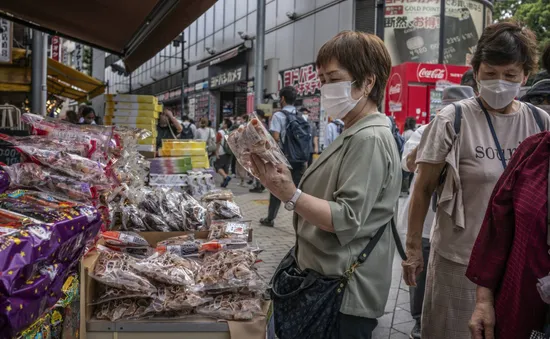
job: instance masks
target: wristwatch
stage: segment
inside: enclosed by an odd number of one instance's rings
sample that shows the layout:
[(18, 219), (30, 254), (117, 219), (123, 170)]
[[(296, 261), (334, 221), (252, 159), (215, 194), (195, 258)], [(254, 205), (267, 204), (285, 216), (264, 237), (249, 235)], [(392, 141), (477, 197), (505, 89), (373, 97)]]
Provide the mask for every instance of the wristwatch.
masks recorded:
[(296, 206), (296, 203), (300, 196), (301, 196), (302, 192), (300, 189), (297, 189), (290, 201), (286, 202), (284, 206), (286, 210), (290, 211), (294, 211)]

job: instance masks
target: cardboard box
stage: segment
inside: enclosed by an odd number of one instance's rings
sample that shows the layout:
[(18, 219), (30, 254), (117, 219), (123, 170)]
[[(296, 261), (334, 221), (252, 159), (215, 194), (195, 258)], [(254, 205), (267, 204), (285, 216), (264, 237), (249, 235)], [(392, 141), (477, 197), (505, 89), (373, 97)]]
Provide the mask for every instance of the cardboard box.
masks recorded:
[(148, 103), (123, 102), (106, 102), (106, 110), (109, 109), (116, 109), (133, 110), (137, 110), (152, 111), (161, 112), (162, 110), (162, 106), (160, 105)]
[[(230, 321), (219, 321), (214, 319), (197, 316), (193, 316), (188, 319), (161, 320), (153, 319), (130, 321), (122, 321), (112, 322), (93, 319), (93, 306), (88, 305), (87, 300), (93, 300), (97, 292), (97, 284), (88, 274), (93, 268), (97, 259), (97, 253), (93, 253), (82, 260), (81, 269), (81, 314), (80, 331), (82, 339), (178, 339), (182, 338), (191, 339), (271, 339), (275, 338), (273, 329), (272, 306), (270, 300), (264, 304), (265, 316), (259, 316), (252, 320), (244, 322)], [(190, 232), (144, 232), (140, 233), (153, 247), (159, 242), (168, 238), (185, 234)], [(195, 232), (195, 238), (206, 238), (209, 232)], [(249, 233), (249, 241), (252, 241), (252, 229)]]
[(118, 94), (107, 94), (104, 99), (108, 102), (121, 102), (144, 103), (157, 105), (158, 104), (158, 100), (155, 96), (143, 95)]
[(107, 108), (106, 110), (105, 117), (116, 117), (114, 116), (120, 117), (146, 117), (158, 119), (159, 117), (159, 112), (148, 110), (129, 110), (123, 109)]
[(120, 124), (124, 123), (131, 124), (137, 124), (156, 125), (157, 123), (157, 119), (150, 117), (131, 117), (119, 116), (115, 116), (113, 117), (107, 117), (106, 116), (105, 121), (110, 121), (111, 123)]

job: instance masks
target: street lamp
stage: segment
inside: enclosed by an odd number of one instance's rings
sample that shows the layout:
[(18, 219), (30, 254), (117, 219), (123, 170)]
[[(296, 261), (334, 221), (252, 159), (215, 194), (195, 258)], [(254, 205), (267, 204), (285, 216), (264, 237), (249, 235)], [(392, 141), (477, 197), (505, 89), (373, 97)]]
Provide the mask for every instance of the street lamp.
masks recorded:
[(185, 67), (184, 46), (185, 42), (184, 37), (184, 33), (182, 32), (180, 36), (174, 40), (173, 41), (173, 46), (176, 47), (181, 47), (181, 117), (183, 118), (184, 109), (185, 105)]

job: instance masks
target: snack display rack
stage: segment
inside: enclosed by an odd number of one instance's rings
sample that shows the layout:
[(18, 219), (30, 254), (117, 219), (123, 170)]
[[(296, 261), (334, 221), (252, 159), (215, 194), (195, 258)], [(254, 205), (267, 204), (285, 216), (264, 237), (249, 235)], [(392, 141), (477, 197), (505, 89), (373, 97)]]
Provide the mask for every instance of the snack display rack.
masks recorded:
[[(8, 258), (0, 267), (0, 338), (152, 338), (237, 338), (252, 339), (274, 338), (271, 304), (266, 295), (267, 285), (256, 272), (257, 253), (261, 250), (254, 245), (250, 223), (245, 220), (230, 191), (215, 189), (211, 170), (191, 170), (184, 174), (151, 174), (148, 187), (145, 179), (151, 169), (171, 172), (189, 169), (189, 161), (167, 158), (165, 163), (151, 163), (138, 153), (140, 142), (152, 137), (151, 131), (121, 125), (111, 126), (75, 125), (26, 113), (22, 119), (32, 127), (33, 136), (27, 137), (0, 136), (22, 154), (22, 163), (0, 169), (0, 255)], [(139, 111), (141, 105), (153, 105), (140, 96), (117, 96), (107, 99), (115, 105), (126, 103)], [(169, 176), (178, 176), (179, 181), (166, 182)], [(175, 189), (181, 182), (184, 189)]]

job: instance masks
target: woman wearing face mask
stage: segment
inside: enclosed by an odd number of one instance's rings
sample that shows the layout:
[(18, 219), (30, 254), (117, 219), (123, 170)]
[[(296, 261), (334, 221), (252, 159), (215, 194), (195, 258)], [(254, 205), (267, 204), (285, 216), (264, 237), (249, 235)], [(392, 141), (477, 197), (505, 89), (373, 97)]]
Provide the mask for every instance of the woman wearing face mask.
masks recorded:
[[(374, 35), (358, 32), (346, 31), (339, 34), (323, 45), (318, 54), (316, 63), (321, 83), (321, 103), (328, 115), (335, 119), (343, 119), (346, 127), (341, 136), (334, 141), (306, 171), (299, 186), (294, 185), (288, 168), (263, 163), (259, 158), (253, 158), (260, 182), (285, 204), (285, 208), (295, 212), (294, 223), (297, 238), (296, 246), (282, 262), (274, 277), (273, 286), (286, 285), (285, 279), (306, 279), (301, 275), (312, 270), (323, 276), (341, 276), (348, 270), (351, 279), (327, 293), (336, 298), (325, 305), (334, 313), (311, 316), (312, 308), (306, 303), (299, 302), (312, 293), (314, 287), (292, 292), (294, 297), (285, 299), (277, 296), (279, 289), (274, 287), (276, 333), (282, 339), (287, 338), (289, 332), (303, 334), (302, 338), (370, 338), (379, 318), (383, 315), (390, 288), (393, 256), (395, 250), (390, 227), (401, 184), (401, 172), (399, 154), (385, 115), (378, 112), (377, 106), (381, 103), (391, 66), (391, 59), (382, 41)], [(297, 323), (288, 318), (300, 318), (306, 314), (318, 324), (304, 321)], [(298, 301), (288, 312), (282, 312), (287, 302)], [(319, 300), (315, 295), (307, 300)], [(366, 247), (372, 242), (371, 248)]]
[[(513, 22), (503, 22), (486, 27), (479, 41), (471, 63), (479, 89), (479, 96), (457, 102), (458, 109), (451, 105), (443, 108), (426, 129), (422, 137), (417, 153), (417, 177), (410, 204), (407, 240), (407, 259), (403, 264), (405, 282), (410, 286), (416, 286), (416, 276), (424, 269), (422, 250), (422, 228), (433, 193), (437, 190), (437, 212), (432, 235), (430, 257), (428, 263), (422, 321), (422, 339), (463, 339), (470, 338), (468, 322), (476, 304), (476, 285), (465, 276), (473, 245), (479, 232), (492, 191), (517, 147), (527, 137), (548, 129), (550, 122), (549, 116), (543, 111), (514, 100), (530, 74), (536, 70), (537, 60), (537, 43), (534, 33)], [(477, 294), (478, 302), (490, 296)]]

